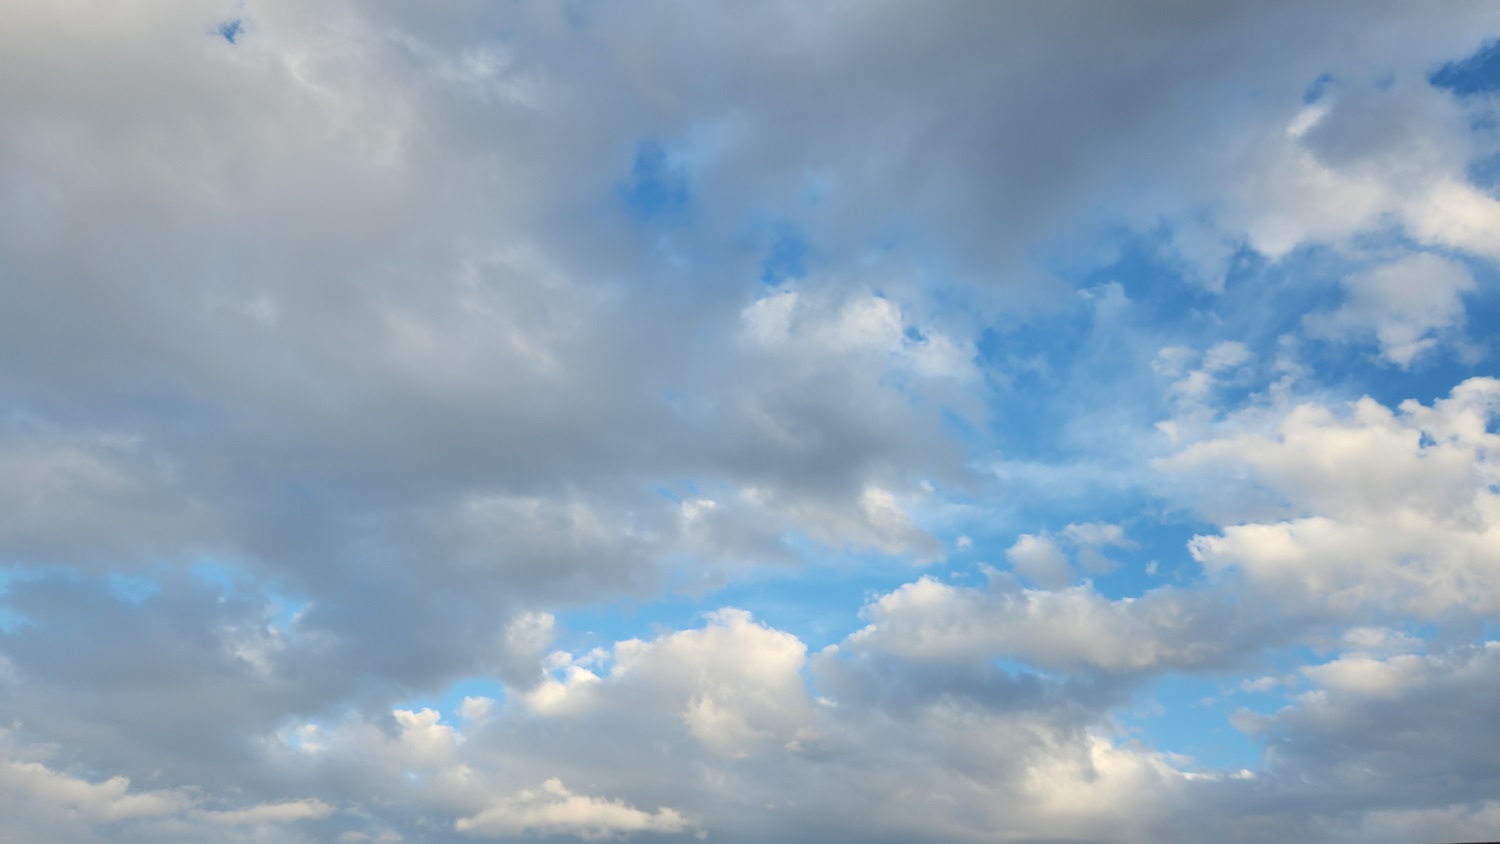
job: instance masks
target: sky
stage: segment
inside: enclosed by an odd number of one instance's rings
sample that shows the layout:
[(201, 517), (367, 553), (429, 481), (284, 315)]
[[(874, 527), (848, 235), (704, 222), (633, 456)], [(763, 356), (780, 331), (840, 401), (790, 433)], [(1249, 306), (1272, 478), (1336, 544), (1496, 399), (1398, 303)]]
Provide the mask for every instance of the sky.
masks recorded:
[(399, 0), (6, 0), (0, 27), (0, 844), (570, 841), (887, 843), (1434, 842), (1500, 838), (1500, 341), (1500, 5), (1490, 2), (1132, 2)]

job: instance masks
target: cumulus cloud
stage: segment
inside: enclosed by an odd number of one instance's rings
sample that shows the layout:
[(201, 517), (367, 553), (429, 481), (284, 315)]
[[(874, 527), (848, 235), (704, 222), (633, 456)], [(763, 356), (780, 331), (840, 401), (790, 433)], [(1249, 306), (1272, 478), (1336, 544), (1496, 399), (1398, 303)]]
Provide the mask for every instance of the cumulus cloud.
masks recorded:
[(1430, 406), (1408, 400), (1394, 410), (1366, 397), (1342, 409), (1309, 403), (1292, 408), (1269, 433), (1242, 433), (1193, 444), (1160, 464), (1167, 470), (1188, 473), (1243, 473), (1247, 481), (1240, 492), (1209, 494), (1204, 509), (1226, 526), (1219, 533), (1196, 536), (1190, 550), (1211, 572), (1240, 571), (1252, 583), (1294, 603), (1310, 601), (1336, 612), (1357, 614), (1366, 608), (1406, 611), (1432, 617), (1448, 611), (1489, 612), (1496, 603), (1494, 584), (1497, 560), (1493, 552), (1497, 503), (1490, 456), (1497, 443), (1490, 429), (1500, 403), (1500, 382), (1480, 377), (1463, 382)]
[(1311, 788), (1318, 794), (1343, 793), (1355, 799), (1387, 802), (1359, 821), (1359, 827), (1379, 840), (1394, 840), (1411, 830), (1414, 819), (1424, 816), (1437, 823), (1430, 834), (1463, 829), (1465, 819), (1484, 814), (1497, 770), (1481, 750), (1492, 728), (1484, 724), (1478, 703), (1492, 692), (1500, 673), (1496, 671), (1497, 644), (1489, 642), (1428, 655), (1401, 655), (1380, 659), (1350, 655), (1302, 669), (1315, 687), (1297, 696), (1288, 706), (1268, 715), (1242, 711), (1238, 721), (1243, 728), (1268, 737), (1267, 764), (1278, 789)]
[(538, 712), (565, 715), (591, 712), (602, 706), (642, 706), (676, 715), (689, 735), (716, 754), (738, 759), (794, 741), (809, 716), (802, 676), (806, 647), (794, 637), (755, 623), (748, 612), (726, 608), (711, 615), (710, 624), (699, 630), (680, 631), (654, 641), (628, 640), (616, 644), (610, 655), (611, 669), (601, 678), (567, 654), (558, 661), (556, 673), (529, 695), (528, 702)]
[(1162, 588), (1138, 597), (1111, 601), (1086, 584), (1055, 591), (1022, 589), (997, 574), (985, 590), (950, 586), (928, 577), (881, 596), (864, 610), (871, 623), (851, 636), (850, 643), (916, 660), (957, 660), (980, 662), (995, 659), (1017, 659), (1046, 670), (1095, 669), (1111, 672), (1200, 668), (1224, 664), (1238, 648), (1256, 640), (1251, 630), (1237, 627), (1215, 596)]

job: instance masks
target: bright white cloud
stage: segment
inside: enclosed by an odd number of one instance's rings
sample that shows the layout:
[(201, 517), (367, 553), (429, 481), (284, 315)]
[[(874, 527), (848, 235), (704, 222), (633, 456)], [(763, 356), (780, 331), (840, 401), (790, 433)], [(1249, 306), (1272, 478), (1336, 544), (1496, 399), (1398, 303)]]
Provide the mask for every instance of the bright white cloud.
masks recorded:
[(1305, 404), (1288, 411), (1271, 434), (1243, 433), (1197, 443), (1161, 463), (1165, 469), (1206, 477), (1243, 472), (1252, 481), (1249, 492), (1235, 499), (1216, 495), (1204, 501), (1209, 511), (1226, 525), (1219, 534), (1194, 537), (1190, 550), (1211, 572), (1240, 571), (1253, 583), (1295, 603), (1311, 601), (1345, 614), (1376, 607), (1397, 608), (1429, 616), (1455, 610), (1485, 613), (1498, 606), (1500, 506), (1491, 456), (1500, 442), (1489, 429), (1500, 405), (1500, 381), (1481, 378), (1468, 380), (1431, 406), (1408, 401), (1394, 411), (1366, 397), (1341, 412), (1319, 404)]
[(916, 660), (959, 660), (980, 662), (1002, 658), (1022, 660), (1044, 669), (1093, 669), (1127, 671), (1194, 668), (1222, 661), (1248, 631), (1235, 629), (1232, 618), (1209, 596), (1159, 588), (1139, 598), (1110, 601), (1087, 584), (1056, 591), (1022, 589), (993, 576), (987, 590), (955, 587), (927, 577), (882, 596), (864, 609), (871, 623), (851, 636), (850, 643)]
[(455, 826), (458, 831), (474, 837), (504, 838), (519, 835), (571, 835), (590, 841), (607, 840), (639, 832), (679, 833), (690, 829), (691, 822), (680, 813), (670, 808), (662, 808), (653, 812), (643, 811), (618, 800), (610, 800), (572, 793), (556, 778), (545, 781), (539, 788), (523, 790), (510, 797), (499, 800), (476, 815), (458, 819)]

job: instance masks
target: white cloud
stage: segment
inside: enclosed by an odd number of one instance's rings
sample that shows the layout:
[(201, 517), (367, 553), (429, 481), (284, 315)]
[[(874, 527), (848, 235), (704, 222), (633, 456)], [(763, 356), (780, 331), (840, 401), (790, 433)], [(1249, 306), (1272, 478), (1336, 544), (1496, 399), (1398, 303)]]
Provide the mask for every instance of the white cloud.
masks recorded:
[(324, 819), (334, 812), (333, 806), (314, 798), (255, 804), (235, 809), (206, 809), (204, 789), (187, 787), (148, 789), (132, 788), (130, 777), (115, 776), (96, 782), (56, 770), (31, 757), (51, 755), (56, 749), (18, 746), (8, 732), (0, 728), (0, 790), (26, 801), (27, 806), (13, 808), (29, 815), (51, 816), (57, 821), (73, 826), (69, 836), (82, 836), (89, 827), (118, 829), (126, 823), (163, 824), (163, 829), (195, 830), (194, 835), (212, 837), (217, 827), (280, 827), (300, 821)]
[(481, 721), (488, 717), (492, 710), (495, 702), (492, 698), (480, 696), (465, 696), (461, 702), (458, 710), (461, 717), (467, 721), (474, 722)]
[(1045, 588), (1054, 589), (1065, 587), (1072, 582), (1073, 577), (1067, 556), (1048, 537), (1028, 534), (1022, 534), (1006, 552), (1007, 558), (1016, 572)]
[(1467, 380), (1430, 407), (1406, 401), (1395, 412), (1366, 397), (1340, 413), (1320, 404), (1302, 404), (1283, 415), (1272, 434), (1241, 433), (1194, 444), (1158, 464), (1169, 471), (1216, 477), (1229, 473), (1246, 476), (1248, 490), (1210, 492), (1201, 503), (1209, 514), (1226, 525), (1219, 534), (1194, 537), (1190, 551), (1212, 574), (1239, 570), (1251, 583), (1295, 604), (1310, 602), (1344, 614), (1393, 609), (1434, 617), (1454, 610), (1483, 613), (1500, 606), (1500, 498), (1493, 487), (1500, 473), (1490, 462), (1500, 440), (1486, 429), (1500, 407), (1500, 381), (1480, 378)]
[(334, 807), (316, 799), (299, 800), (260, 804), (243, 809), (201, 812), (198, 816), (214, 824), (237, 826), (244, 825), (283, 824), (300, 820), (325, 818), (334, 812)]
[(1104, 554), (1103, 549), (1110, 548), (1133, 549), (1139, 546), (1125, 535), (1123, 527), (1117, 524), (1091, 522), (1067, 524), (1059, 533), (1022, 534), (1005, 553), (1013, 570), (1031, 582), (1046, 589), (1061, 589), (1074, 581), (1073, 566), (1068, 551), (1072, 552), (1079, 567), (1089, 574), (1106, 574), (1118, 568), (1118, 563)]
[(671, 808), (660, 808), (653, 812), (643, 811), (620, 801), (572, 793), (557, 778), (546, 780), (539, 788), (523, 790), (507, 798), (502, 798), (474, 816), (457, 819), (455, 829), (470, 836), (504, 838), (519, 835), (572, 835), (589, 841), (606, 840), (641, 832), (680, 833), (691, 829), (691, 820)]
[(754, 301), (741, 314), (745, 339), (754, 346), (794, 366), (805, 369), (826, 365), (829, 357), (864, 358), (863, 366), (910, 371), (924, 378), (969, 379), (977, 374), (972, 362), (974, 351), (947, 334), (924, 326), (920, 332), (893, 300), (864, 291), (850, 293), (841, 299), (797, 290), (781, 290)]
[(1433, 348), (1462, 322), (1464, 312), (1463, 295), (1475, 291), (1476, 284), (1467, 268), (1457, 262), (1427, 253), (1409, 255), (1351, 276), (1344, 281), (1348, 300), (1333, 313), (1311, 315), (1304, 322), (1313, 333), (1333, 337), (1356, 337), (1373, 334), (1385, 359), (1396, 366), (1407, 368), (1418, 358)]
[(981, 662), (999, 658), (1018, 659), (1047, 670), (1092, 669), (1123, 672), (1169, 668), (1186, 669), (1214, 664), (1252, 640), (1210, 596), (1157, 588), (1138, 599), (1109, 600), (1087, 584), (1058, 591), (1019, 589), (1000, 578), (993, 578), (987, 590), (951, 586), (926, 577), (880, 597), (863, 610), (871, 623), (851, 636), (850, 644), (919, 661), (954, 660)]
[(13, 792), (25, 795), (48, 807), (76, 809), (97, 820), (105, 822), (139, 818), (163, 817), (180, 813), (193, 806), (196, 801), (186, 791), (175, 789), (131, 792), (129, 778), (118, 776), (96, 783), (55, 772), (38, 762), (0, 760), (0, 783)]
[(1500, 200), (1463, 181), (1444, 180), (1414, 201), (1405, 211), (1409, 229), (1423, 242), (1453, 248), (1491, 259), (1500, 259), (1500, 248), (1493, 233), (1500, 228)]
[(700, 630), (681, 631), (651, 642), (631, 640), (616, 644), (609, 682), (647, 688), (669, 712), (675, 708), (690, 735), (714, 752), (731, 758), (751, 755), (793, 740), (807, 719), (807, 704), (802, 672), (806, 656), (805, 646), (793, 636), (755, 623), (747, 612), (725, 608), (711, 615), (710, 624)]
[(1302, 673), (1324, 689), (1340, 692), (1351, 692), (1367, 697), (1394, 697), (1418, 677), (1428, 662), (1423, 657), (1411, 655), (1394, 656), (1383, 660), (1356, 655), (1342, 657), (1331, 662), (1302, 668)]

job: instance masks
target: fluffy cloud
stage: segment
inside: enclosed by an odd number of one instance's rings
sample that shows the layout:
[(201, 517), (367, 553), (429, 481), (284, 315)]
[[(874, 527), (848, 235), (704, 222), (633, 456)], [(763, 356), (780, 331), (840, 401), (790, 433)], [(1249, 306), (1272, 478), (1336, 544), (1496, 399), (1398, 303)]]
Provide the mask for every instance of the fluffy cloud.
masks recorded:
[(1226, 525), (1219, 534), (1194, 537), (1190, 551), (1210, 572), (1239, 571), (1252, 583), (1294, 604), (1313, 602), (1336, 612), (1401, 611), (1434, 617), (1446, 611), (1490, 612), (1497, 602), (1496, 520), (1500, 514), (1490, 457), (1498, 443), (1490, 429), (1500, 403), (1500, 381), (1478, 377), (1456, 386), (1449, 397), (1428, 406), (1409, 400), (1394, 411), (1366, 397), (1339, 411), (1321, 404), (1303, 404), (1288, 411), (1269, 433), (1243, 433), (1196, 443), (1160, 464), (1171, 471), (1245, 477), (1239, 490), (1225, 490), (1204, 500), (1205, 510)]
[(1315, 686), (1272, 715), (1241, 712), (1237, 721), (1243, 728), (1268, 737), (1267, 766), (1276, 789), (1296, 789), (1309, 796), (1339, 794), (1368, 805), (1384, 803), (1364, 818), (1329, 817), (1333, 825), (1363, 830), (1377, 840), (1398, 840), (1422, 816), (1435, 823), (1424, 835), (1443, 836), (1462, 832), (1471, 820), (1485, 813), (1498, 769), (1482, 750), (1493, 728), (1483, 722), (1481, 701), (1491, 694), (1500, 676), (1497, 666), (1500, 645), (1492, 642), (1429, 655), (1401, 655), (1378, 659), (1352, 654), (1302, 669)]
[(712, 623), (700, 630), (681, 631), (652, 642), (629, 640), (614, 645), (608, 677), (600, 678), (565, 654), (556, 667), (563, 679), (550, 678), (532, 692), (527, 700), (537, 712), (561, 714), (587, 712), (604, 705), (637, 707), (676, 714), (689, 735), (716, 754), (736, 758), (795, 741), (809, 716), (802, 676), (806, 647), (793, 636), (758, 625), (745, 611), (726, 609), (711, 616)]
[(931, 578), (924, 578), (880, 597), (864, 609), (871, 623), (851, 636), (851, 644), (918, 660), (958, 660), (978, 662), (1014, 658), (1047, 670), (1097, 669), (1108, 672), (1200, 668), (1224, 664), (1240, 648), (1256, 640), (1253, 630), (1234, 622), (1229, 609), (1214, 596), (1161, 588), (1139, 597), (1111, 601), (1086, 584), (1057, 591), (1023, 589), (996, 573), (985, 590), (950, 586)]

